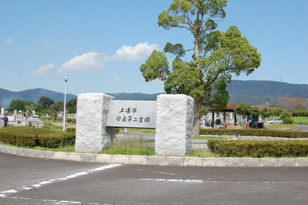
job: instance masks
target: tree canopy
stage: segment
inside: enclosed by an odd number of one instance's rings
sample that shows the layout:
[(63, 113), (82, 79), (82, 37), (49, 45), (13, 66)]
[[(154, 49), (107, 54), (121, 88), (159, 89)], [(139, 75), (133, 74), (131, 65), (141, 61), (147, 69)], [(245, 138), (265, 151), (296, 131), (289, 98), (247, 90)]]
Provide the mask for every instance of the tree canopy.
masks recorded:
[(39, 99), (38, 104), (41, 104), (43, 107), (45, 109), (49, 107), (53, 104), (55, 103), (54, 100), (48, 97), (44, 96), (43, 96)]
[[(243, 72), (248, 75), (260, 66), (261, 56), (257, 51), (241, 33), (236, 26), (232, 26), (225, 32), (217, 31), (217, 20), (226, 17), (224, 9), (228, 0), (173, 0), (169, 8), (161, 12), (158, 17), (158, 25), (167, 30), (174, 28), (180, 28), (190, 31), (193, 37), (193, 48), (186, 49), (179, 43), (175, 44), (167, 43), (163, 52), (154, 50), (151, 55), (140, 68), (142, 74), (147, 82), (158, 79), (164, 81), (165, 89), (166, 93), (170, 93), (185, 94), (193, 97), (195, 101), (194, 126), (193, 134), (199, 136), (201, 116), (201, 108), (202, 104), (216, 108), (224, 108), (229, 100), (229, 96), (226, 90), (226, 83), (231, 81), (232, 75), (238, 75)], [(193, 51), (192, 61), (183, 61), (183, 58), (188, 51)], [(173, 55), (172, 70), (169, 66), (169, 62), (165, 53), (169, 53)]]

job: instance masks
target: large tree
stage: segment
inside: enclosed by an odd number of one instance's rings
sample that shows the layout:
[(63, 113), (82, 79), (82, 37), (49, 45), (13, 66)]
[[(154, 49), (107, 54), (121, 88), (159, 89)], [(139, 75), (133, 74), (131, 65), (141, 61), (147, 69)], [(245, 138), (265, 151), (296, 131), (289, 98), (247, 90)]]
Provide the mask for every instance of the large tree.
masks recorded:
[(32, 102), (27, 101), (16, 99), (18, 100), (15, 100), (13, 99), (7, 109), (8, 111), (12, 111), (17, 110), (26, 111), (27, 108), (25, 107), (32, 105), (30, 104), (35, 104)]
[(49, 108), (51, 105), (55, 103), (54, 100), (48, 97), (44, 96), (40, 97), (40, 98), (38, 102), (39, 105), (40, 103), (43, 107), (45, 109)]
[[(226, 83), (231, 81), (232, 74), (238, 75), (242, 72), (249, 74), (259, 67), (261, 61), (261, 57), (256, 48), (249, 44), (247, 38), (242, 36), (241, 33), (236, 26), (232, 26), (225, 32), (221, 32), (216, 30), (218, 20), (225, 17), (224, 7), (226, 6), (227, 0), (173, 0), (169, 8), (161, 12), (158, 17), (158, 25), (167, 30), (174, 28), (180, 28), (190, 31), (193, 37), (193, 48), (186, 49), (180, 44), (167, 43), (163, 52), (174, 54), (175, 57), (172, 64), (172, 69), (170, 69), (168, 59), (164, 53), (154, 50), (145, 63), (141, 65), (140, 69), (146, 81), (151, 81), (157, 79), (165, 81), (165, 92), (170, 93), (186, 94), (193, 97), (195, 101), (194, 124), (193, 135), (199, 135), (201, 118), (201, 108), (202, 104), (209, 106), (222, 108), (228, 103), (229, 97), (226, 87)], [(191, 50), (193, 53), (192, 60), (187, 62), (182, 60), (186, 52)]]

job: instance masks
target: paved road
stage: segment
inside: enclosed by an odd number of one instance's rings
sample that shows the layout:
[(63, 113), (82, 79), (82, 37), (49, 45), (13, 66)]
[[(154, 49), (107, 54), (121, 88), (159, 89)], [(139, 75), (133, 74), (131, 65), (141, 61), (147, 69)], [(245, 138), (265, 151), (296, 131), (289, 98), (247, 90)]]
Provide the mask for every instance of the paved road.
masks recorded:
[(308, 125), (303, 125), (297, 124), (298, 130), (308, 132)]
[(307, 204), (308, 198), (308, 168), (217, 168), (195, 167), (173, 167), (130, 165), (102, 164), (49, 160), (21, 157), (0, 153), (0, 204), (281, 204)]

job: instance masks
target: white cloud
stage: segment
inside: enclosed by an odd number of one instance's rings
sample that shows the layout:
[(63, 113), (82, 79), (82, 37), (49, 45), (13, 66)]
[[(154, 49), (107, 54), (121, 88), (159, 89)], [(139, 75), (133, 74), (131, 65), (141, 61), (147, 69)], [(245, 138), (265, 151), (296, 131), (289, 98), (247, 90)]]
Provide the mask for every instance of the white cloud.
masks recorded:
[(86, 53), (79, 56), (76, 56), (63, 64), (62, 64), (58, 70), (58, 74), (61, 74), (65, 69), (65, 71), (69, 71), (78, 70), (91, 72), (100, 70), (101, 67), (108, 61), (109, 57), (102, 53), (100, 54), (96, 52), (88, 52), (90, 53)]
[(113, 79), (114, 82), (119, 83), (121, 79), (120, 77), (114, 76)]
[(156, 44), (151, 44), (150, 46), (148, 42), (143, 42), (145, 43), (139, 43), (135, 46), (134, 47), (125, 45), (116, 51), (116, 53), (113, 57), (114, 59), (119, 60), (130, 61), (134, 61), (141, 60), (146, 58), (151, 54), (153, 50), (158, 50), (159, 48), (160, 47)]
[(9, 37), (6, 41), (6, 42), (8, 45), (13, 44), (11, 43), (15, 40), (14, 39), (13, 37)]
[[(143, 43), (138, 43), (135, 47), (125, 45), (121, 47), (121, 48), (117, 50), (115, 55), (111, 57), (104, 53), (90, 52), (80, 55), (74, 57), (63, 64), (58, 68), (58, 74), (61, 75), (65, 71), (72, 71), (77, 70), (91, 72), (98, 71), (104, 66), (107, 61), (115, 60), (130, 61), (134, 61), (144, 59), (148, 57), (152, 52), (154, 50), (158, 50), (159, 48), (158, 44), (153, 44), (149, 45), (148, 41)], [(114, 79), (115, 82), (119, 82), (121, 79), (115, 76)], [(49, 45), (46, 43), (44, 42), (45, 45)]]
[(34, 74), (38, 76), (40, 75), (44, 75), (47, 71), (54, 68), (54, 65), (53, 64), (50, 64), (42, 66), (40, 68), (32, 72)]
[(45, 40), (43, 44), (45, 45), (43, 46), (48, 46), (48, 42), (46, 41)]

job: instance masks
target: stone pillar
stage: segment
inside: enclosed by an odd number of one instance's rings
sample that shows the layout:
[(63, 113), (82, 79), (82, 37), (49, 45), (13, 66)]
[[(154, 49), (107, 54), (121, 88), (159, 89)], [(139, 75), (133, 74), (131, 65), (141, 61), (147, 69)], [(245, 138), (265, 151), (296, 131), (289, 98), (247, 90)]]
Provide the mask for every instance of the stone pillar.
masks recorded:
[(113, 135), (113, 129), (106, 127), (107, 116), (109, 109), (109, 103), (114, 97), (100, 93), (86, 93), (82, 94), (79, 94), (77, 98), (77, 106), (76, 129), (76, 133), (75, 152), (97, 152), (102, 150), (109, 144), (112, 139)]
[(193, 130), (194, 108), (194, 102), (193, 98), (185, 95), (168, 95), (164, 94), (157, 97), (157, 108), (156, 125), (155, 148), (155, 153), (159, 155), (184, 155), (190, 153), (192, 150), (192, 134)]

